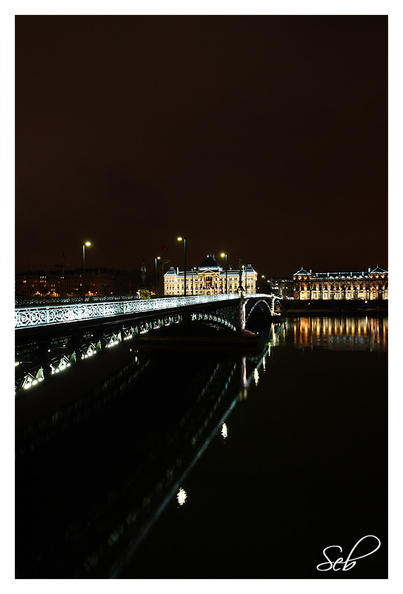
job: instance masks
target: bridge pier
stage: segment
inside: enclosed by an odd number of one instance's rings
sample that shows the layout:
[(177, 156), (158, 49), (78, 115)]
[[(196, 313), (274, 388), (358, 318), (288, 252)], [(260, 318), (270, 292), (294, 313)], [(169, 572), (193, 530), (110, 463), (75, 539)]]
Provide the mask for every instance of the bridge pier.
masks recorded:
[(246, 305), (246, 301), (244, 297), (242, 296), (241, 296), (239, 301), (238, 310), (237, 329), (238, 333), (240, 333), (245, 329), (246, 321), (246, 313), (245, 309)]

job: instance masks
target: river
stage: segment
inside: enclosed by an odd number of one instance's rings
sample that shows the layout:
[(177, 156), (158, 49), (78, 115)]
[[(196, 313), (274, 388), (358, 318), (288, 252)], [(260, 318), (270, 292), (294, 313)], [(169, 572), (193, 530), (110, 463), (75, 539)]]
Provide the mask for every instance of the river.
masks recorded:
[(273, 579), (306, 578), (387, 578), (388, 357), (387, 352), (388, 318), (364, 317), (294, 317), (272, 324), (265, 349), (259, 355), (179, 353), (135, 353), (136, 369), (114, 392), (99, 392), (93, 402), (93, 414), (73, 416), (38, 440), (16, 450), (16, 555), (17, 577), (76, 578), (254, 578)]

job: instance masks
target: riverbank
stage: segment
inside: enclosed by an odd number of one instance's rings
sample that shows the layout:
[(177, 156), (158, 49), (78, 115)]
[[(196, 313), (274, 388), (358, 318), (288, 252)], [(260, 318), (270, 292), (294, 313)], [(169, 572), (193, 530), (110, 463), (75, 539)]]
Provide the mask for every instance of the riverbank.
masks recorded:
[(298, 314), (309, 315), (338, 315), (342, 314), (357, 315), (388, 315), (388, 300), (367, 301), (361, 300), (284, 300), (282, 303), (282, 315), (294, 315)]

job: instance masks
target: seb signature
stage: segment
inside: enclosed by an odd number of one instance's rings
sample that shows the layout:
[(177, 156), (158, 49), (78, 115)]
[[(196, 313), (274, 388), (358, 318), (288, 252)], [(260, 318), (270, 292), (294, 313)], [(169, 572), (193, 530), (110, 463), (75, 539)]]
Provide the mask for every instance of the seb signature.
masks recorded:
[[(336, 556), (343, 551), (339, 545), (332, 545), (327, 547), (323, 550), (323, 554), (327, 561), (319, 564), (316, 567), (318, 571), (331, 571), (329, 570), (338, 571), (347, 571), (353, 568), (358, 560), (368, 556), (376, 552), (381, 547), (381, 542), (379, 538), (373, 535), (368, 535), (361, 538), (353, 547), (345, 560), (342, 556), (338, 557)], [(361, 546), (361, 552), (365, 554), (360, 554), (357, 556), (359, 545), (368, 539), (375, 539), (376, 542), (371, 543), (372, 550), (368, 552), (363, 552), (368, 550), (368, 546)], [(328, 557), (328, 552), (331, 549), (338, 549), (340, 552), (332, 551)], [(329, 557), (337, 557), (333, 560)], [(376, 544), (375, 548), (372, 547)]]

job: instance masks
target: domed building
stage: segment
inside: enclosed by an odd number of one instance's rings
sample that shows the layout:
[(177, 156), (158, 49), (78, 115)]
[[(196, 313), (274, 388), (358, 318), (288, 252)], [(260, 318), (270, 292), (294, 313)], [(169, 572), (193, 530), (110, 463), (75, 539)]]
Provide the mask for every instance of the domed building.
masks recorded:
[[(226, 269), (218, 264), (214, 255), (209, 254), (197, 268), (186, 271), (186, 295), (208, 295), (234, 293), (238, 293), (241, 285), (245, 293), (252, 294), (256, 293), (257, 273), (250, 264), (243, 266), (241, 270)], [(184, 272), (172, 266), (164, 275), (164, 295), (184, 295)]]
[(219, 271), (221, 268), (218, 264), (214, 256), (212, 255), (208, 255), (204, 261), (199, 265), (198, 269), (199, 271), (204, 270), (214, 270)]

